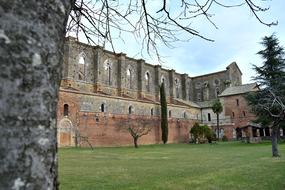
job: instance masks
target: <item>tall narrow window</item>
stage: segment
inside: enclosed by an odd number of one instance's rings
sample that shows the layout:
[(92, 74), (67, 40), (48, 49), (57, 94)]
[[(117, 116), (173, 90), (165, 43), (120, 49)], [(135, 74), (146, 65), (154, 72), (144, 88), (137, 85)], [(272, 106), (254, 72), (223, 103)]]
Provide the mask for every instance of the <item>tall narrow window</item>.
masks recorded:
[(150, 76), (148, 72), (146, 72), (145, 75), (146, 89), (149, 93), (150, 90)]
[(215, 94), (217, 99), (218, 97), (218, 96), (220, 93), (220, 91), (218, 87), (215, 89)]
[(84, 55), (82, 52), (79, 56), (78, 63), (78, 80), (86, 80), (86, 65)]
[(171, 118), (172, 114), (171, 115), (171, 110), (169, 110), (169, 118)]
[(175, 88), (176, 94), (176, 98), (179, 98), (179, 81), (176, 77), (175, 82)]
[(151, 116), (155, 115), (154, 114), (154, 111), (152, 107), (151, 109)]
[(186, 118), (187, 114), (186, 116), (186, 112), (183, 113), (183, 118)]
[(105, 112), (105, 104), (103, 102), (101, 105), (101, 112)]
[(104, 64), (106, 76), (106, 81), (108, 85), (111, 85), (112, 84), (111, 79), (112, 81), (112, 69), (111, 64), (109, 59), (107, 59)]
[(235, 113), (233, 111), (232, 113), (232, 117), (234, 118), (235, 117)]
[(129, 114), (132, 114), (133, 112), (133, 107), (131, 106), (129, 106)]
[(132, 89), (132, 73), (131, 69), (128, 69), (127, 72), (127, 77), (128, 83), (127, 81), (128, 85), (127, 87), (130, 89)]
[(239, 106), (239, 99), (236, 99), (236, 105)]
[(165, 86), (165, 80), (164, 76), (161, 76), (161, 85), (163, 82)]
[(212, 114), (208, 113), (208, 121), (211, 121), (211, 115)]
[(64, 116), (68, 116), (69, 112), (69, 108), (68, 104), (64, 104)]
[(243, 116), (245, 117), (246, 116), (246, 112), (244, 110), (243, 112)]

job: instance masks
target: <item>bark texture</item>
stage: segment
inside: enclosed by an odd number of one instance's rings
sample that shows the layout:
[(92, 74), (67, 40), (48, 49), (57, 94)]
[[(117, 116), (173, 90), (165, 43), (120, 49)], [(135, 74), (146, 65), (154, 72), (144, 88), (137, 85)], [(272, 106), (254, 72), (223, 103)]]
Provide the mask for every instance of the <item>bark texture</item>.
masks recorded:
[(0, 5), (0, 138), (0, 189), (9, 189), (13, 190), (28, 189), (38, 189), (49, 190), (58, 188), (57, 181), (57, 161), (56, 128), (55, 124), (57, 97), (61, 74), (61, 65), (65, 32), (65, 27), (72, 2), (71, 0), (46, 0), (42, 1), (32, 0), (1, 0)]
[(279, 156), (278, 145), (278, 131), (280, 130), (278, 124), (273, 123), (275, 124), (272, 127), (272, 131), (271, 135), (272, 141), (272, 156), (275, 157), (279, 157), (280, 155)]

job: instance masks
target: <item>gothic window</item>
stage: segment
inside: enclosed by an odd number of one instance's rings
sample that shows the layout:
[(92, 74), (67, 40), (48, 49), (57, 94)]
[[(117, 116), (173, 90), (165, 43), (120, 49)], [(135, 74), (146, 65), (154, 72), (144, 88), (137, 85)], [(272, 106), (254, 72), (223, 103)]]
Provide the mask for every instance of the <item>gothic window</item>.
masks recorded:
[(161, 85), (163, 82), (165, 86), (165, 78), (162, 74), (161, 79)]
[(175, 88), (176, 94), (176, 98), (179, 98), (179, 79), (176, 78), (175, 81)]
[(105, 73), (107, 84), (109, 85), (113, 84), (111, 83), (112, 77), (112, 67), (111, 63), (109, 59), (107, 59), (104, 64)]
[(145, 74), (146, 90), (149, 92), (150, 90), (150, 75), (147, 71)]
[(204, 89), (205, 88), (208, 88), (209, 86), (209, 82), (207, 81), (206, 80), (203, 84)]
[(131, 69), (129, 69), (131, 68), (127, 69), (127, 88), (132, 89), (132, 84), (133, 86), (132, 82), (133, 84), (132, 78), (133, 80), (133, 74)]
[(69, 114), (69, 105), (68, 104), (64, 104), (64, 116), (68, 116)]
[(218, 96), (220, 93), (220, 91), (218, 87), (215, 89), (215, 94), (217, 99), (218, 97)]
[(82, 80), (82, 81), (86, 80), (86, 66), (85, 57), (84, 53), (82, 53), (79, 55), (78, 62), (78, 77), (77, 75), (78, 80)]

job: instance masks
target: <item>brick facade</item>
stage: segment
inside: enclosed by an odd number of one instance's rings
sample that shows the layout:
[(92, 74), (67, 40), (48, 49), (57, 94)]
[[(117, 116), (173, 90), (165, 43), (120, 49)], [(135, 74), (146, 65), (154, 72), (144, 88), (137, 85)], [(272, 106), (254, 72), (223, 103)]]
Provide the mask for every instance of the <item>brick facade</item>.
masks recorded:
[[(169, 143), (189, 142), (189, 131), (195, 121), (205, 122), (205, 113), (211, 110), (210, 108), (199, 106), (199, 102), (211, 101), (217, 98), (220, 93), (230, 86), (241, 85), (241, 72), (235, 62), (229, 65), (226, 70), (196, 77), (191, 77), (186, 74), (179, 74), (172, 69), (168, 70), (163, 68), (159, 65), (152, 65), (147, 63), (143, 60), (138, 60), (127, 57), (124, 53), (117, 54), (105, 50), (98, 46), (91, 46), (78, 42), (73, 38), (66, 38), (63, 66), (63, 77), (59, 94), (59, 98), (57, 116), (58, 138), (59, 146), (73, 146), (75, 142), (74, 137), (77, 133), (88, 138), (93, 146), (110, 146), (127, 145), (132, 144), (132, 139), (128, 132), (120, 129), (119, 122), (123, 120), (129, 120), (134, 124), (141, 119), (150, 120), (152, 128), (151, 132), (139, 140), (139, 144), (152, 144), (161, 142), (160, 119), (159, 86), (164, 81), (168, 104), (169, 124)], [(229, 118), (227, 106), (223, 114), (225, 118)], [(224, 100), (231, 105), (231, 101), (227, 99)], [(242, 124), (240, 120), (237, 125)], [(241, 106), (244, 106), (241, 100)], [(231, 132), (226, 132), (227, 135)]]

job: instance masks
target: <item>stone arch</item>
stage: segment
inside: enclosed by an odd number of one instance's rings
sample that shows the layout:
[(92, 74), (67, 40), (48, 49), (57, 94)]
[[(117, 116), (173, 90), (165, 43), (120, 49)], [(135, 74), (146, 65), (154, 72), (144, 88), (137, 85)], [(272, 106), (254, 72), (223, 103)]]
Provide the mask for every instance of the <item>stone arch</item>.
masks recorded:
[(164, 76), (165, 75), (161, 75), (160, 81), (161, 85), (163, 82), (165, 87), (166, 84), (166, 80)]
[(65, 117), (59, 121), (57, 132), (58, 131), (57, 137), (58, 141), (58, 145), (61, 146), (73, 146), (75, 145), (74, 138), (75, 134), (75, 130), (73, 124), (71, 120)]
[(151, 72), (147, 71), (145, 73), (145, 81), (146, 91), (149, 92), (150, 90), (150, 82), (151, 78), (150, 73)]
[(134, 73), (133, 69), (129, 64), (126, 71), (126, 79), (127, 79), (126, 83), (126, 87), (130, 89), (134, 88), (133, 87), (134, 79)]

